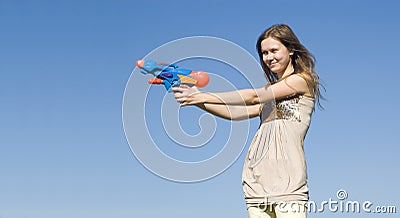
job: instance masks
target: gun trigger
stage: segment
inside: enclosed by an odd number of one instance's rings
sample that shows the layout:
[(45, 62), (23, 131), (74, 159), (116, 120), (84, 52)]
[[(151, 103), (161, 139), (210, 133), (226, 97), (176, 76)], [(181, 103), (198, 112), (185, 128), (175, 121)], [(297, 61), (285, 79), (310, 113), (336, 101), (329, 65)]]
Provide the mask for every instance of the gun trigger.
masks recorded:
[(164, 77), (171, 78), (173, 77), (173, 74), (171, 73), (164, 73), (162, 74)]

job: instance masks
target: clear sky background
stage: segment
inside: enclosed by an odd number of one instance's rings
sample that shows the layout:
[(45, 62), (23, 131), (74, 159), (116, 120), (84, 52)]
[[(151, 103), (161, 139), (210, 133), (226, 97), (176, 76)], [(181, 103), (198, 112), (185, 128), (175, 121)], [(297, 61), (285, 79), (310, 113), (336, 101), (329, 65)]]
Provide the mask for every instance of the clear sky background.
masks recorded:
[[(398, 85), (400, 78), (398, 66), (400, 43), (400, 5), (395, 1), (222, 1), (218, 0), (188, 1), (18, 1), (0, 0), (0, 218), (12, 218), (163, 217), (227, 217), (234, 218), (247, 217), (241, 185), (241, 171), (248, 145), (235, 163), (222, 174), (206, 181), (194, 183), (171, 182), (155, 175), (141, 165), (132, 153), (125, 137), (122, 121), (122, 104), (125, 87), (137, 60), (167, 42), (184, 37), (203, 35), (223, 38), (238, 44), (256, 57), (255, 43), (259, 34), (272, 24), (285, 23), (290, 25), (303, 43), (317, 58), (317, 69), (327, 90), (324, 103), (325, 111), (316, 110), (306, 141), (306, 150), (311, 200), (318, 202), (335, 198), (339, 188), (348, 191), (348, 200), (370, 201), (377, 205), (397, 205), (398, 214), (311, 213), (308, 217), (397, 217), (400, 211), (399, 166), (399, 109)], [(182, 125), (190, 127), (192, 120), (183, 118)], [(254, 125), (250, 130), (250, 138), (256, 132)], [(180, 156), (179, 152), (172, 150), (170, 155)], [(161, 86), (158, 93), (166, 93)], [(141, 123), (137, 128), (145, 128)]]

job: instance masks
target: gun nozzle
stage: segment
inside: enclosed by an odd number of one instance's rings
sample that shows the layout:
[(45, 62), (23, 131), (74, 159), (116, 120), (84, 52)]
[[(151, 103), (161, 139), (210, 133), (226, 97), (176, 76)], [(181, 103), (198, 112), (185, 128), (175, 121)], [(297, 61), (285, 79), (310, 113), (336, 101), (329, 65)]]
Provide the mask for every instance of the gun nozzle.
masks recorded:
[(148, 80), (148, 84), (163, 84), (163, 80), (158, 78), (151, 78)]
[(140, 68), (143, 68), (144, 62), (144, 60), (137, 60), (136, 62), (136, 66)]

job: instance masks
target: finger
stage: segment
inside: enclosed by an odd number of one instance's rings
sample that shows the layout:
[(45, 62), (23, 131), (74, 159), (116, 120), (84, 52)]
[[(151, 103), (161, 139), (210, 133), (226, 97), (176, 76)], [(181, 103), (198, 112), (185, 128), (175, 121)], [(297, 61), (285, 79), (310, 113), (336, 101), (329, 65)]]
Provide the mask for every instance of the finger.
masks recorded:
[(182, 103), (186, 101), (187, 99), (184, 97), (179, 97), (181, 98), (176, 98), (176, 101)]
[(198, 87), (194, 86), (190, 88), (193, 90), (198, 91), (199, 91)]
[(181, 102), (181, 104), (185, 106), (189, 105), (193, 105), (197, 103), (196, 102), (189, 100), (191, 99), (186, 98), (182, 98), (179, 100), (183, 100)]
[(175, 91), (174, 96), (176, 99), (178, 98), (181, 98), (183, 96), (182, 93), (178, 92), (176, 92)]
[(180, 85), (180, 87), (186, 89), (190, 89), (191, 87), (187, 85), (183, 84), (184, 85)]
[(178, 86), (174, 87), (171, 87), (171, 90), (175, 92), (182, 92), (185, 90), (180, 87), (176, 87)]
[(174, 93), (175, 100), (176, 99), (183, 99), (183, 98), (187, 99), (188, 97), (189, 96), (185, 93), (178, 92)]
[(182, 86), (177, 86), (171, 87), (172, 90), (176, 92), (183, 92), (190, 89), (191, 87), (184, 85), (180, 85)]

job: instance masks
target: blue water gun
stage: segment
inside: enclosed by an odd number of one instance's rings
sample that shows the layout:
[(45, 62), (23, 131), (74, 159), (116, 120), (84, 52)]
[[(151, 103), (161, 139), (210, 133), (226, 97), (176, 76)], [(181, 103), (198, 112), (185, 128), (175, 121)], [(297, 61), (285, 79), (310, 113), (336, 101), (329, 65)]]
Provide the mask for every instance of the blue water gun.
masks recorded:
[(144, 74), (150, 74), (155, 77), (148, 80), (148, 84), (160, 84), (164, 85), (167, 91), (171, 93), (171, 87), (179, 86), (184, 84), (190, 86), (205, 87), (209, 81), (209, 77), (207, 73), (203, 71), (194, 71), (187, 69), (179, 68), (176, 64), (158, 63), (152, 60), (136, 60), (136, 66), (140, 68), (140, 72)]

